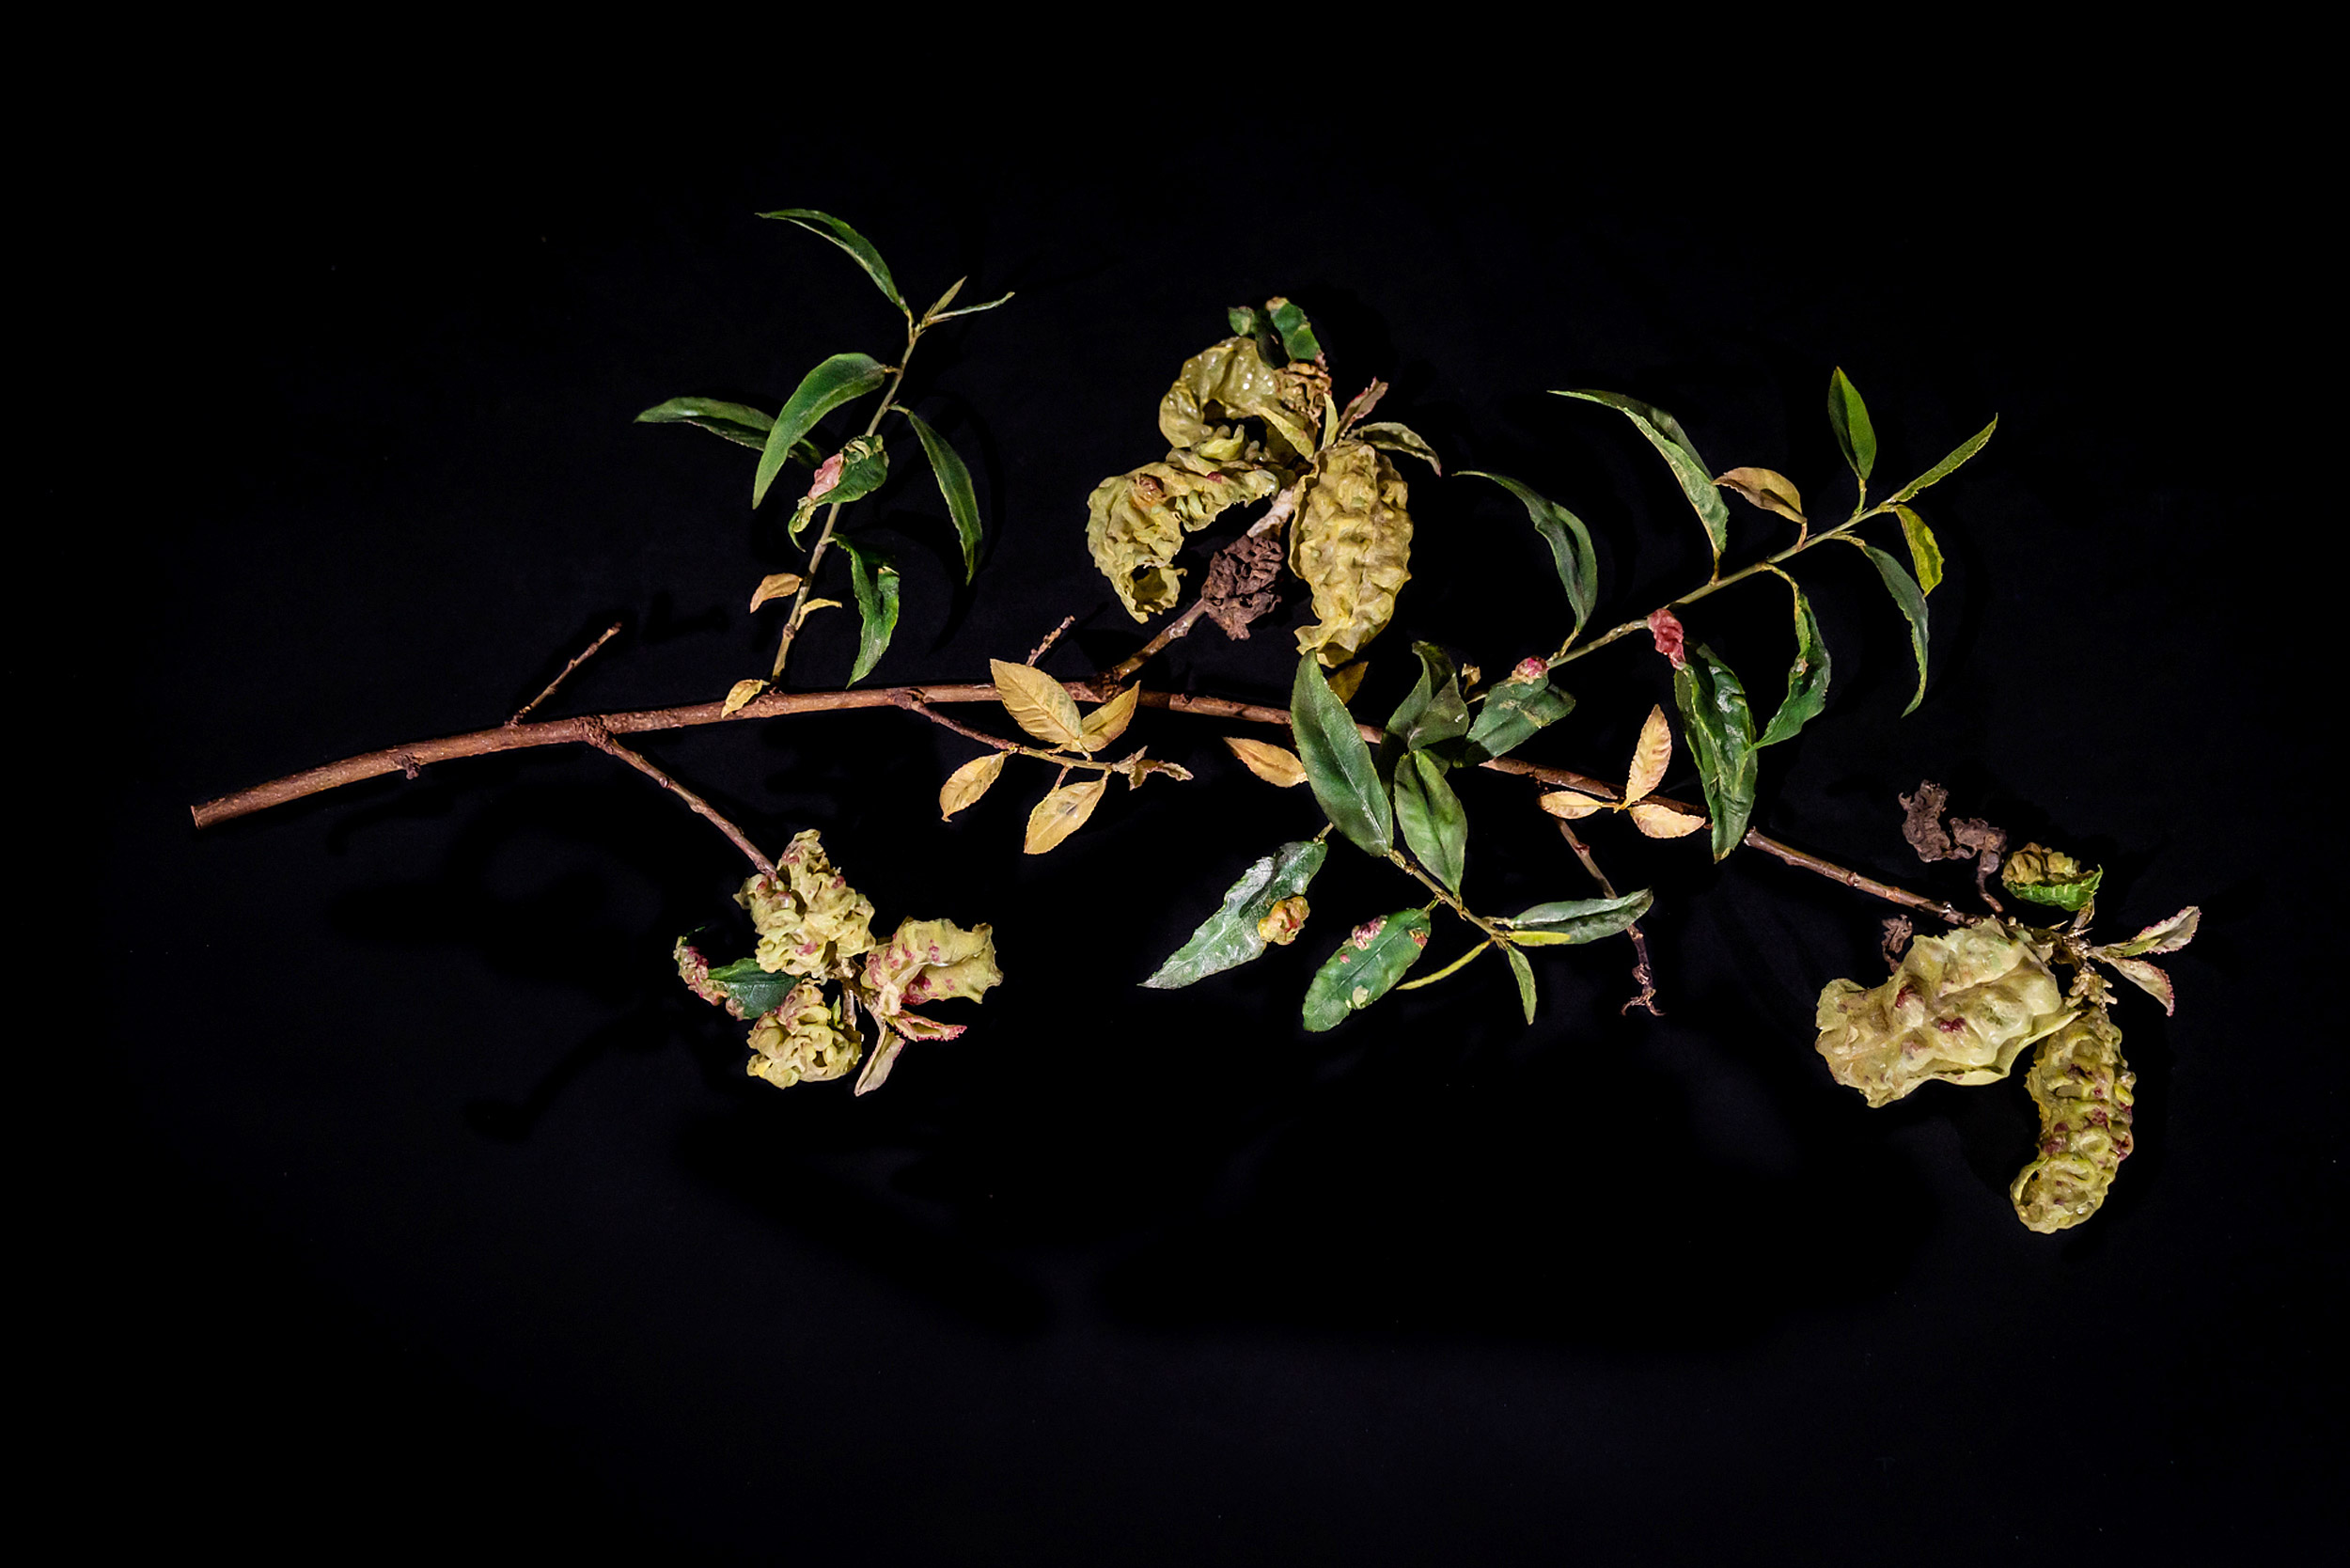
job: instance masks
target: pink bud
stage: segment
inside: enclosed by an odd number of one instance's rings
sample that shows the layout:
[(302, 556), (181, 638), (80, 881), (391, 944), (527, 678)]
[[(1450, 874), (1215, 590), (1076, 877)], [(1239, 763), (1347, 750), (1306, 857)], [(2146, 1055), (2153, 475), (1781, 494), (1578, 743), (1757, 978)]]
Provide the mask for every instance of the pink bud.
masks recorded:
[(1512, 679), (1525, 683), (1543, 679), (1547, 673), (1548, 666), (1545, 661), (1538, 657), (1529, 657), (1517, 664), (1512, 672)]
[(839, 483), (843, 463), (843, 454), (837, 453), (824, 461), (816, 470), (813, 480), (806, 498), (811, 503), (819, 500)]
[(1686, 661), (1684, 653), (1685, 632), (1682, 624), (1668, 609), (1658, 609), (1646, 619), (1653, 637), (1656, 651), (1667, 657), (1676, 670), (1685, 667)]

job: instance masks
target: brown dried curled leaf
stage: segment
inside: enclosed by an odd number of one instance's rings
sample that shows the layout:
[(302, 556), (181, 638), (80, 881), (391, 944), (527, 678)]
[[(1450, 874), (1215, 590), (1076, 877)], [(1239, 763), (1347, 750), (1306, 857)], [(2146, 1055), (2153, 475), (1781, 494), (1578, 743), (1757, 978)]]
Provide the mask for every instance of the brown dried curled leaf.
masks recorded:
[(1189, 781), (1193, 776), (1189, 770), (1178, 764), (1148, 758), (1146, 748), (1142, 748), (1109, 765), (1109, 770), (1119, 774), (1125, 778), (1131, 790), (1136, 789), (1152, 776), (1163, 774), (1177, 781)]
[(1243, 418), (1257, 418), (1266, 425), (1268, 456), (1275, 462), (1296, 463), (1314, 450), (1317, 444), (1309, 433), (1327, 389), (1327, 375), (1301, 374), (1312, 367), (1275, 368), (1265, 362), (1254, 338), (1237, 336), (1215, 344), (1186, 361), (1161, 404), (1158, 418), (1161, 434), (1174, 447), (1193, 447), (1242, 439), (1230, 427)]
[(1280, 746), (1246, 738), (1224, 736), (1226, 745), (1251, 773), (1277, 787), (1289, 788), (1306, 782), (1307, 775), (1301, 760), (1292, 752)]
[(802, 587), (803, 578), (796, 572), (776, 572), (764, 577), (756, 589), (749, 604), (750, 610), (755, 611), (767, 602), (795, 593)]
[(1070, 695), (1060, 682), (1034, 666), (990, 660), (993, 680), (1007, 713), (1029, 734), (1058, 748), (1074, 748), (1082, 745), (1083, 722)]
[(993, 750), (956, 768), (941, 787), (938, 799), (943, 821), (975, 803), (985, 794), (1001, 774), (1008, 754)]
[(1324, 666), (1333, 667), (1351, 660), (1386, 626), (1394, 612), (1397, 592), (1408, 579), (1412, 522), (1404, 508), (1409, 489), (1385, 456), (1362, 442), (1345, 439), (1321, 454), (1292, 529), (1290, 568), (1308, 585), (1318, 622), (1297, 633), (1299, 651), (1314, 653)]
[(1966, 854), (1955, 845), (1941, 820), (1948, 804), (1948, 791), (1932, 781), (1922, 781), (1915, 793), (1898, 796), (1904, 812), (1903, 836), (1921, 859), (1928, 862), (1965, 857)]
[(1106, 790), (1107, 776), (1098, 776), (1083, 782), (1066, 785), (1049, 792), (1032, 810), (1025, 836), (1024, 852), (1030, 855), (1043, 855), (1058, 845), (1087, 822)]
[(1283, 478), (1276, 470), (1233, 455), (1216, 458), (1179, 447), (1162, 461), (1104, 480), (1089, 495), (1087, 539), (1091, 556), (1135, 619), (1140, 621), (1177, 604), (1183, 572), (1170, 564), (1186, 533), (1204, 527), (1227, 508), (1269, 496), (1280, 488)]
[(1801, 524), (1806, 524), (1800, 494), (1794, 483), (1777, 472), (1762, 467), (1742, 466), (1728, 471), (1714, 479), (1715, 486), (1730, 490), (1753, 505)]
[(1278, 540), (1266, 536), (1242, 535), (1219, 550), (1209, 562), (1201, 591), (1204, 613), (1234, 640), (1246, 640), (1252, 623), (1270, 612), (1278, 602), (1277, 584), (1284, 554)]

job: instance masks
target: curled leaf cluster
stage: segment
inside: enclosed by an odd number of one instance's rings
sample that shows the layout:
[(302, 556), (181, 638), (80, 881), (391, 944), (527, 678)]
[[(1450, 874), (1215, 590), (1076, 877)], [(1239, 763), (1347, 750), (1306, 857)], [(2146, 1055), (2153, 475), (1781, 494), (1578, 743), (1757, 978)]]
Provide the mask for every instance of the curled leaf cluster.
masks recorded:
[(1977, 1085), (2003, 1078), (2023, 1048), (2071, 1020), (2061, 987), (2025, 930), (1987, 918), (1944, 935), (1915, 938), (1891, 979), (1871, 989), (1842, 979), (1831, 980), (1818, 998), (1818, 1048), (1835, 1080), (1859, 1091), (1872, 1107), (1902, 1098), (1931, 1080)]

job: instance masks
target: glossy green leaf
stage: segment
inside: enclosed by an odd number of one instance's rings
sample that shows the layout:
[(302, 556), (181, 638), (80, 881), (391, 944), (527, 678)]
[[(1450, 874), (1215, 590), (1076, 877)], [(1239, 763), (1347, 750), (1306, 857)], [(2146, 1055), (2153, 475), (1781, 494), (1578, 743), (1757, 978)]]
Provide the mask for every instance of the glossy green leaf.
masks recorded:
[(1291, 707), (1293, 730), (1310, 787), (1331, 824), (1366, 853), (1385, 859), (1394, 838), (1392, 812), (1371, 753), (1346, 708), (1331, 691), (1314, 654), (1302, 657), (1293, 684)]
[(1954, 472), (1981, 450), (1996, 431), (1998, 420), (1996, 415), (1989, 424), (1919, 478), (1899, 492), (1890, 499), (1894, 502), (1904, 502)]
[(1742, 839), (1754, 805), (1757, 771), (1752, 716), (1746, 693), (1734, 673), (1707, 648), (1700, 645), (1674, 674), (1674, 697), (1684, 722), (1684, 738), (1698, 764), (1710, 820), (1712, 851), (1716, 861), (1726, 856)]
[(1427, 914), (1418, 909), (1404, 909), (1367, 922), (1348, 935), (1310, 981), (1303, 1005), (1304, 1027), (1317, 1032), (1332, 1028), (1353, 1011), (1366, 1008), (1390, 990), (1424, 951), (1431, 927)]
[(1890, 509), (1901, 524), (1921, 593), (1929, 595), (1944, 577), (1944, 561), (1935, 535), (1920, 516), (1905, 505), (1893, 504)]
[(902, 411), (921, 444), (956, 529), (965, 567), (966, 583), (975, 578), (977, 558), (983, 534), (969, 471), (954, 447), (910, 411)]
[(1279, 341), (1269, 319), (1255, 307), (1243, 306), (1228, 308), (1228, 321), (1234, 336), (1250, 337), (1257, 345), (1260, 357), (1268, 365), (1277, 365), (1284, 359)]
[(1461, 760), (1472, 764), (1507, 754), (1542, 729), (1572, 713), (1575, 699), (1562, 689), (1553, 686), (1546, 673), (1528, 680), (1513, 678), (1493, 687), (1483, 700), (1469, 729)]
[(789, 209), (758, 214), (765, 218), (788, 221), (829, 240), (852, 256), (871, 278), (883, 293), (901, 311), (911, 315), (885, 263), (875, 248), (858, 231), (840, 219), (817, 210)]
[(1713, 470), (1705, 463), (1678, 420), (1664, 411), (1622, 395), (1592, 390), (1567, 390), (1555, 393), (1612, 407), (1624, 414), (1665, 459), (1704, 526), (1715, 558), (1717, 562), (1726, 545), (1729, 510), (1713, 479)]
[[(714, 399), (688, 397), (669, 400), (637, 415), (634, 422), (654, 423), (684, 422), (710, 431), (734, 444), (757, 450), (763, 449), (775, 418), (756, 407)], [(822, 456), (812, 443), (804, 441), (790, 455), (813, 466)]]
[(1538, 1001), (1535, 980), (1529, 962), (1514, 944), (1503, 949), (1509, 961), (1516, 982), (1525, 1021), (1529, 1026), (1535, 1022)]
[(1304, 892), (1326, 856), (1326, 843), (1317, 839), (1286, 843), (1251, 865), (1227, 892), (1220, 907), (1142, 985), (1156, 989), (1179, 988), (1260, 957), (1269, 947), (1258, 925), (1278, 901)]
[(1865, 489), (1876, 456), (1876, 436), (1863, 400), (1840, 367), (1833, 371), (1827, 400), (1827, 416), (1841, 453)]
[(1280, 339), (1283, 351), (1291, 361), (1318, 359), (1323, 352), (1305, 312), (1293, 303), (1284, 298), (1277, 297), (1267, 301), (1266, 309), (1270, 324)]
[(900, 573), (885, 555), (870, 546), (862, 546), (848, 539), (836, 541), (850, 558), (854, 594), (861, 618), (860, 646), (848, 682), (853, 685), (870, 672), (888, 646), (898, 621), (900, 606)]
[(1394, 792), (1397, 822), (1408, 849), (1425, 869), (1457, 895), (1464, 872), (1466, 829), (1465, 811), (1445, 777), (1445, 764), (1424, 752), (1411, 752), (1396, 767)]
[(1522, 946), (1575, 945), (1598, 940), (1624, 932), (1646, 913), (1653, 902), (1651, 890), (1645, 889), (1611, 898), (1541, 903), (1497, 923), (1509, 933), (1512, 944)]
[(709, 970), (708, 980), (722, 990), (745, 1017), (756, 1018), (776, 1009), (799, 980), (798, 977), (763, 970), (754, 959), (746, 958)]
[(1536, 530), (1551, 549), (1559, 577), (1573, 613), (1574, 633), (1579, 634), (1596, 604), (1596, 558), (1588, 528), (1574, 514), (1513, 478), (1487, 471), (1463, 471), (1465, 476), (1485, 478), (1509, 490), (1520, 502)]
[(826, 359), (805, 377), (768, 430), (754, 479), (754, 507), (761, 502), (785, 461), (827, 412), (882, 386), (889, 378), (889, 369), (863, 353), (843, 353)]
[(2102, 878), (2102, 868), (2087, 866), (2066, 854), (2032, 842), (2011, 854), (2001, 867), (2000, 879), (2007, 890), (2021, 900), (2076, 914), (2094, 898)]
[[(816, 486), (797, 503), (788, 528), (791, 539), (796, 543), (819, 507), (848, 504), (873, 493), (886, 480), (888, 469), (886, 450), (881, 436), (854, 437), (837, 455), (840, 463), (831, 486), (820, 494), (813, 494)], [(817, 474), (821, 480), (825, 469), (820, 463)]]
[(1440, 478), (1444, 473), (1439, 456), (1427, 442), (1409, 427), (1395, 421), (1376, 421), (1356, 426), (1353, 432), (1355, 437), (1376, 448), (1405, 453), (1425, 462)]
[(1825, 708), (1830, 675), (1830, 661), (1815, 617), (1807, 596), (1790, 578), (1796, 647), (1782, 701), (1756, 745), (1758, 748), (1790, 739)]
[(1415, 642), (1414, 651), (1421, 662), (1421, 672), (1417, 683), (1387, 721), (1386, 731), (1405, 751), (1418, 751), (1459, 738), (1470, 729), (1470, 715), (1450, 660), (1437, 646), (1425, 642)]
[(1924, 697), (1928, 674), (1929, 615), (1926, 598), (1918, 584), (1891, 555), (1846, 536), (1840, 536), (1863, 551), (1877, 570), (1888, 592), (1907, 622), (1918, 672), (1918, 683), (1915, 694), (1903, 712), (1903, 717), (1915, 711)]

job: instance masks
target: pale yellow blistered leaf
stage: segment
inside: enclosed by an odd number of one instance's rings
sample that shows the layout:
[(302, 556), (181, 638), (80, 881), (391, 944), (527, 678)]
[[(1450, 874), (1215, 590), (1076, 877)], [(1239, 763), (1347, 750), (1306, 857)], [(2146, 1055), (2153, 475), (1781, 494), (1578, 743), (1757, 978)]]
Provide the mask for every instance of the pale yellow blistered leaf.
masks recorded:
[(1714, 481), (1716, 486), (1731, 490), (1752, 504), (1801, 524), (1806, 521), (1799, 494), (1795, 486), (1782, 475), (1762, 467), (1738, 467), (1724, 473)]
[(993, 681), (1007, 712), (1027, 733), (1055, 746), (1074, 747), (1082, 744), (1083, 725), (1073, 699), (1059, 682), (1032, 666), (991, 659)]
[(1331, 690), (1342, 704), (1349, 703), (1361, 683), (1368, 669), (1368, 660), (1357, 660), (1329, 675), (1327, 682)]
[(1543, 794), (1537, 803), (1548, 813), (1566, 820), (1578, 820), (1608, 808), (1612, 803), (1571, 790), (1563, 790)]
[(791, 572), (779, 572), (771, 574), (762, 579), (751, 599), (749, 608), (754, 612), (764, 603), (794, 593), (801, 588), (803, 580), (799, 574)]
[(730, 715), (761, 695), (767, 688), (768, 682), (756, 679), (748, 679), (737, 682), (731, 687), (722, 706), (722, 716)]
[(1091, 754), (1115, 742), (1128, 727), (1137, 705), (1140, 687), (1130, 686), (1086, 716), (1082, 722), (1078, 743), (1081, 749)]
[(1653, 792), (1665, 775), (1672, 751), (1672, 734), (1661, 706), (1653, 706), (1638, 737), (1623, 796), (1626, 802), (1637, 802)]
[(1067, 785), (1047, 793), (1031, 811), (1024, 844), (1026, 854), (1043, 855), (1059, 844), (1088, 820), (1106, 789), (1105, 776), (1082, 783)]
[(1288, 788), (1306, 782), (1307, 775), (1301, 760), (1295, 754), (1280, 746), (1245, 738), (1225, 737), (1225, 743), (1250, 772), (1264, 780), (1278, 787)]
[(978, 801), (989, 789), (1002, 771), (1006, 753), (991, 752), (967, 762), (954, 771), (942, 786), (938, 798), (943, 821)]
[(1629, 809), (1635, 825), (1643, 835), (1655, 839), (1672, 839), (1685, 836), (1705, 827), (1708, 822), (1701, 816), (1686, 814), (1654, 802), (1633, 805)]

